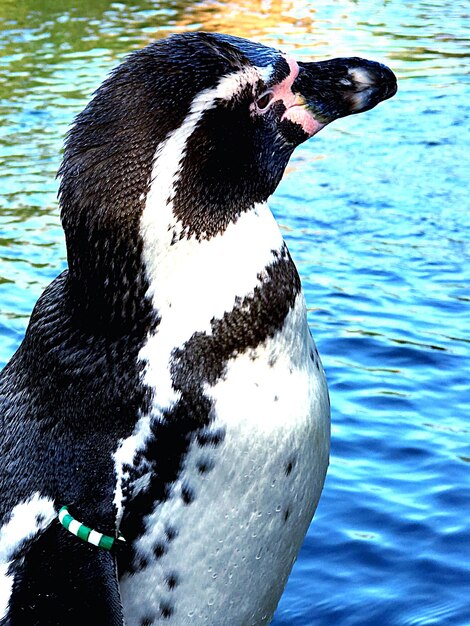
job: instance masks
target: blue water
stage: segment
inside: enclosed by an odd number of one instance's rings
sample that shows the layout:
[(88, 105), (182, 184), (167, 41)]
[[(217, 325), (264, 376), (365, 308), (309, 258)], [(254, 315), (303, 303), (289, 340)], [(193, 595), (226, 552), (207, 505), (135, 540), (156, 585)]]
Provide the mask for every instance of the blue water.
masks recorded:
[(126, 52), (173, 31), (200, 28), (236, 33), (279, 46), (303, 59), (353, 55), (381, 60), (391, 66), (399, 77), (399, 94), (366, 114), (341, 120), (298, 149), (271, 204), (300, 271), (309, 308), (309, 320), (327, 371), (332, 401), (332, 460), (321, 502), (273, 622), (275, 626), (379, 626), (470, 625), (470, 613), (469, 282), (470, 76), (470, 6), (467, 1), (380, 2), (336, 0), (312, 2), (265, 1), (157, 2), (134, 0), (131, 4), (64, 0), (42, 2), (4, 0), (0, 5), (0, 365), (6, 362), (20, 342), (33, 304), (47, 283), (66, 265), (64, 243), (58, 215), (55, 174), (65, 130), (105, 75)]

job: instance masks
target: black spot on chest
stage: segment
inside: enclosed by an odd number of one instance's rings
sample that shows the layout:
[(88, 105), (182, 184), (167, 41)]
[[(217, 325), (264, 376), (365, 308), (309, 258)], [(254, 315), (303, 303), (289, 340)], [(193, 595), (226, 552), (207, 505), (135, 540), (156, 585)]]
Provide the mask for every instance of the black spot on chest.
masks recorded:
[(166, 602), (161, 602), (160, 605), (161, 616), (164, 618), (169, 618), (173, 615), (174, 611), (173, 607), (170, 603)]
[(220, 428), (218, 429), (202, 428), (198, 433), (196, 437), (197, 442), (201, 447), (210, 446), (215, 447), (222, 443), (225, 437), (225, 430)]
[(199, 473), (203, 475), (209, 472), (213, 469), (214, 469), (214, 462), (210, 459), (201, 459), (197, 464), (197, 469)]
[(194, 491), (188, 484), (184, 484), (182, 487), (181, 492), (181, 496), (184, 503), (184, 504), (188, 505), (192, 503), (195, 499), (195, 495)]
[(165, 535), (169, 542), (175, 539), (178, 534), (178, 532), (175, 528), (171, 526), (167, 526), (165, 529)]
[(159, 542), (154, 546), (153, 551), (154, 558), (158, 560), (159, 559), (166, 553), (167, 549), (167, 548), (164, 543)]
[(293, 456), (286, 462), (284, 469), (284, 470), (286, 477), (290, 476), (294, 467), (296, 463), (296, 458), (297, 457)]
[(165, 581), (168, 587), (168, 589), (173, 590), (178, 586), (179, 580), (178, 576), (175, 574), (170, 574), (166, 576)]

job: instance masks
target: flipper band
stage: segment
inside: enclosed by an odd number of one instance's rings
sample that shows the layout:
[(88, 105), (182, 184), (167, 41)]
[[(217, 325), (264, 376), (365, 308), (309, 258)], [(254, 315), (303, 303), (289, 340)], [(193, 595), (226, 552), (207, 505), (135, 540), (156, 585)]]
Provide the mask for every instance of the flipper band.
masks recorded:
[[(66, 529), (83, 541), (107, 550), (111, 550), (117, 538), (105, 535), (90, 528), (73, 518), (68, 511), (68, 506), (62, 506), (59, 511), (59, 520), (64, 527)], [(117, 540), (122, 541), (126, 541), (119, 533)]]

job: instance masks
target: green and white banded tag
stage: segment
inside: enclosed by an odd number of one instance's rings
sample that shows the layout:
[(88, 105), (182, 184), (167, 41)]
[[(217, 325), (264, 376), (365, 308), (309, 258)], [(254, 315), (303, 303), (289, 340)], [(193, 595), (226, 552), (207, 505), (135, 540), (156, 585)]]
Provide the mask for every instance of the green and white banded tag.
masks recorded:
[[(116, 540), (114, 537), (105, 535), (90, 528), (75, 519), (68, 511), (68, 506), (62, 506), (59, 511), (59, 520), (66, 529), (83, 541), (107, 550), (111, 550)], [(116, 538), (121, 541), (125, 541), (121, 534)]]

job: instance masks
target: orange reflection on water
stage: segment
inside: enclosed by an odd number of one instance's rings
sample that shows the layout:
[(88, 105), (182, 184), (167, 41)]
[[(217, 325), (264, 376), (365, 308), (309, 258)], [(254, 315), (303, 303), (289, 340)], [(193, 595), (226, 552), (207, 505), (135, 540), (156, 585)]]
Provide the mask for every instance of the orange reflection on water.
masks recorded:
[(193, 27), (202, 30), (227, 33), (249, 38), (262, 38), (267, 35), (279, 42), (283, 41), (286, 35), (292, 34), (311, 33), (314, 20), (312, 16), (315, 12), (312, 7), (303, 2), (287, 0), (209, 0), (194, 4), (188, 7), (178, 22), (178, 26), (189, 28)]

